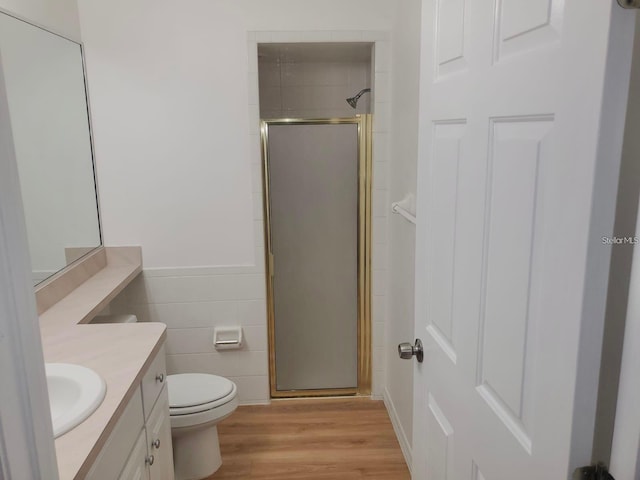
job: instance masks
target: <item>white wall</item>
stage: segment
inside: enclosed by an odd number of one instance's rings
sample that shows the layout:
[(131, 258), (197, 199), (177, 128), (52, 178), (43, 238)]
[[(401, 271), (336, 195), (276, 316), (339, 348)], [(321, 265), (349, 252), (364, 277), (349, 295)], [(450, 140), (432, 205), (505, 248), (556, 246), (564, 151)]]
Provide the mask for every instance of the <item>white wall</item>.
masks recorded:
[(381, 0), (324, 1), (311, 3), (288, 0), (266, 2), (255, 0), (193, 1), (188, 8), (176, 9), (175, 2), (149, 0), (100, 2), (79, 0), (80, 15), (85, 45), (93, 116), (105, 243), (109, 245), (142, 244), (146, 267), (174, 267), (254, 264), (251, 175), (246, 134), (249, 130), (247, 71), (247, 30), (353, 30), (390, 28), (390, 2)]
[(32, 22), (45, 27), (80, 42), (80, 26), (78, 14), (77, 0), (0, 0), (0, 8), (4, 9), (12, 13)]
[[(389, 222), (388, 262), (389, 266), (388, 315), (386, 334), (386, 365), (385, 400), (392, 415), (401, 446), (410, 466), (413, 412), (413, 361), (400, 360), (397, 354), (397, 345), (402, 342), (414, 342), (414, 272), (415, 226), (398, 215), (390, 215)], [(391, 156), (389, 175), (390, 201), (401, 201), (407, 193), (416, 193), (417, 149), (418, 141), (420, 20), (421, 0), (409, 0), (398, 3), (392, 39)]]

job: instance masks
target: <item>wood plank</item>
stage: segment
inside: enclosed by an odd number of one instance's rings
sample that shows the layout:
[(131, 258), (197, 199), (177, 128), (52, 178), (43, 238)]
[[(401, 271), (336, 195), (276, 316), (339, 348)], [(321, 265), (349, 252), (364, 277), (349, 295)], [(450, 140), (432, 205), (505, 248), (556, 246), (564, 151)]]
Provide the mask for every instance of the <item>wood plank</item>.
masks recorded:
[(218, 426), (223, 465), (209, 480), (248, 478), (265, 480), (274, 479), (308, 479), (327, 480), (332, 479), (409, 480), (410, 476), (383, 402), (362, 398), (337, 399), (274, 400), (269, 406), (242, 406), (232, 415)]

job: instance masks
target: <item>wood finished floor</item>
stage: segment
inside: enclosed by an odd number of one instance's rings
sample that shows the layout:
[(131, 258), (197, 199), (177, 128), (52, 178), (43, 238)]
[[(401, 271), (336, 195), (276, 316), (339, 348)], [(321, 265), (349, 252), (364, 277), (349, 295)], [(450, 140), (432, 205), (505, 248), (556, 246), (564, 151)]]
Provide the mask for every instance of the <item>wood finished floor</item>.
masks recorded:
[(223, 465), (209, 480), (240, 479), (280, 480), (293, 479), (327, 480), (332, 479), (355, 480), (410, 480), (410, 476), (383, 402), (363, 398), (272, 401), (270, 406), (240, 406), (233, 415), (218, 425)]

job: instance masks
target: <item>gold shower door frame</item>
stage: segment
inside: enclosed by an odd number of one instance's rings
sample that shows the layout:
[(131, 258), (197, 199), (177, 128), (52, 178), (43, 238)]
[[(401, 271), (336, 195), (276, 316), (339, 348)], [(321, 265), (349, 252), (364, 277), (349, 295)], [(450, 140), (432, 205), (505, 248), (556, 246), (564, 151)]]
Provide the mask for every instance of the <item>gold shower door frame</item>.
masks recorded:
[[(370, 395), (372, 374), (371, 361), (371, 284), (372, 180), (372, 114), (366, 114), (343, 118), (297, 119), (269, 119), (261, 121), (261, 145), (263, 170), (263, 203), (265, 223), (265, 249), (267, 296), (269, 367), (270, 391), (272, 398), (282, 398), (320, 396), (361, 395)], [(274, 125), (334, 125), (336, 124), (356, 124), (358, 133), (358, 260), (358, 290), (357, 379), (357, 388), (347, 388), (288, 390), (277, 390), (276, 375), (274, 281), (274, 264), (271, 240), (269, 167), (269, 126)]]

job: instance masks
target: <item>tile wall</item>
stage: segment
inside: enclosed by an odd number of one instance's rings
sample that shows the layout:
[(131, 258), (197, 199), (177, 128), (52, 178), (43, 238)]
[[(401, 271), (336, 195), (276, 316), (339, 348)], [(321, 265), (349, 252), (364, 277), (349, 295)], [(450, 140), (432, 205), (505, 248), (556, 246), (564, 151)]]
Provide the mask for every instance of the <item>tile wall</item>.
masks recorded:
[[(216, 374), (230, 378), (238, 385), (241, 404), (267, 403), (269, 396), (265, 280), (264, 274), (250, 268), (239, 267), (214, 269), (209, 268), (152, 270), (147, 270), (126, 289), (111, 305), (111, 313), (133, 313), (142, 321), (164, 322), (167, 326), (167, 366), (169, 374), (193, 372)], [(244, 347), (239, 350), (216, 351), (213, 345), (213, 329), (217, 326), (238, 326), (242, 326), (244, 335)]]
[(371, 94), (366, 94), (361, 97), (355, 110), (345, 101), (364, 88), (371, 87), (371, 62), (348, 63), (344, 62), (284, 63), (270, 60), (265, 62), (261, 59), (259, 63), (260, 79), (259, 83), (260, 111), (262, 118), (316, 118), (349, 117), (355, 114), (369, 113)]

